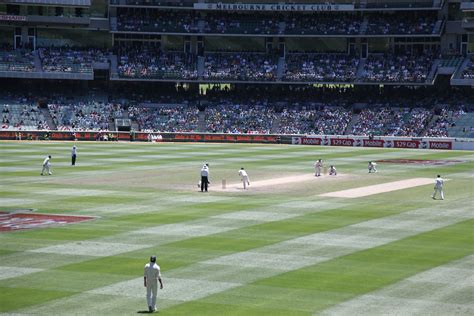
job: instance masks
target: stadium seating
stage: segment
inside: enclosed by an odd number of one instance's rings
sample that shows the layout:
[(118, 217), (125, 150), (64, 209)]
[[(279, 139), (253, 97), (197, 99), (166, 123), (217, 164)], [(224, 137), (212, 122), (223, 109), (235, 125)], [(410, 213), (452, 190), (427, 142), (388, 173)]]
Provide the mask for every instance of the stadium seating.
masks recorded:
[(50, 128), (46, 122), (46, 120), (37, 105), (23, 102), (18, 103), (8, 102), (1, 102), (0, 107), (2, 118), (2, 122), (1, 129), (6, 130), (49, 130)]
[(423, 16), (419, 17), (406, 14), (400, 15), (390, 15), (379, 14), (375, 15), (371, 15), (368, 19), (367, 35), (391, 35), (395, 34), (412, 35), (428, 35), (433, 34), (437, 18), (430, 16)]
[(136, 121), (138, 124), (140, 131), (158, 132), (162, 131), (175, 132), (193, 132), (197, 131), (199, 119), (199, 111), (195, 106), (154, 107), (132, 106), (128, 109), (130, 118)]
[(16, 50), (10, 49), (4, 49), (0, 51), (0, 71), (9, 71), (30, 72), (35, 71), (34, 57), (32, 52), (29, 50), (20, 49)]
[(208, 107), (206, 110), (206, 131), (214, 133), (253, 133), (266, 134), (270, 133), (276, 115), (273, 108), (265, 106), (264, 104), (260, 103), (250, 105), (229, 103)]
[(277, 58), (273, 56), (259, 53), (207, 53), (205, 58), (203, 79), (216, 80), (239, 80), (262, 81), (271, 81), (276, 80), (277, 66)]
[(412, 56), (408, 55), (370, 55), (365, 64), (362, 79), (368, 82), (399, 82), (422, 83), (426, 82), (430, 71), (434, 61), (433, 57), (429, 55)]
[(343, 135), (351, 118), (350, 111), (340, 107), (334, 106), (324, 106), (320, 109), (306, 110), (290, 109), (286, 109), (281, 113), (278, 133), (285, 134), (314, 134), (337, 135)]
[(284, 80), (291, 81), (317, 81), (340, 82), (354, 81), (356, 77), (357, 68), (359, 64), (359, 59), (342, 54), (291, 54), (287, 56), (286, 70), (284, 76)]
[(157, 49), (147, 48), (138, 48), (134, 49), (121, 49), (118, 70), (119, 76), (125, 78), (152, 79), (183, 79), (192, 80), (197, 78), (197, 74), (196, 57), (191, 54), (187, 54), (179, 52), (168, 52), (164, 53)]
[(42, 63), (43, 71), (48, 72), (84, 73), (93, 73), (92, 62), (108, 62), (108, 57), (106, 52), (98, 49), (90, 49), (86, 50), (65, 48), (39, 48), (39, 54)]
[(474, 79), (474, 56), (471, 56), (471, 57), (468, 64), (461, 74), (461, 79)]
[(58, 130), (89, 131), (105, 131), (109, 129), (109, 122), (115, 118), (121, 118), (123, 113), (123, 107), (119, 104), (105, 103), (91, 100), (86, 102), (76, 101), (71, 103), (67, 102), (52, 103), (48, 104), (48, 107), (54, 122), (57, 126)]
[(125, 9), (127, 8), (118, 10), (117, 27), (117, 31), (149, 32), (165, 32), (194, 33), (198, 32), (198, 17), (193, 14), (184, 12), (164, 11), (153, 11), (142, 9)]

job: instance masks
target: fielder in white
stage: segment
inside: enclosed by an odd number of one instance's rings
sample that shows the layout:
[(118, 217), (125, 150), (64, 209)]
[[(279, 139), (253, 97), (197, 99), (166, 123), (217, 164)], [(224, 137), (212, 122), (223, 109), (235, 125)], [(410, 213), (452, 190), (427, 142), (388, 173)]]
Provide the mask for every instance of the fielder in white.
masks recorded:
[(150, 262), (145, 265), (144, 272), (144, 285), (147, 291), (146, 295), (149, 312), (153, 312), (157, 310), (156, 307), (156, 303), (158, 284), (158, 280), (160, 284), (160, 289), (163, 289), (163, 285), (161, 277), (160, 267), (156, 263), (156, 256), (150, 256)]
[(333, 175), (335, 176), (337, 175), (337, 171), (335, 167), (335, 166), (332, 165), (330, 166), (329, 175)]
[(41, 175), (43, 176), (45, 171), (47, 171), (49, 175), (52, 175), (52, 171), (51, 173), (50, 168), (51, 164), (50, 163), (51, 155), (50, 155), (46, 157), (43, 162)]
[(321, 168), (323, 167), (323, 163), (321, 159), (320, 159), (314, 163), (315, 171), (315, 176), (318, 177), (321, 175)]
[(442, 200), (444, 200), (444, 194), (443, 189), (444, 181), (439, 174), (437, 177), (435, 180), (434, 193), (433, 191), (432, 198), (435, 199), (436, 199), (436, 194), (439, 193), (441, 197)]
[(246, 189), (247, 189), (247, 185), (250, 185), (248, 173), (244, 170), (243, 166), (239, 171), (238, 173), (240, 176), (243, 183), (243, 188)]
[(376, 165), (378, 165), (374, 162), (370, 161), (368, 164), (368, 173), (377, 172)]

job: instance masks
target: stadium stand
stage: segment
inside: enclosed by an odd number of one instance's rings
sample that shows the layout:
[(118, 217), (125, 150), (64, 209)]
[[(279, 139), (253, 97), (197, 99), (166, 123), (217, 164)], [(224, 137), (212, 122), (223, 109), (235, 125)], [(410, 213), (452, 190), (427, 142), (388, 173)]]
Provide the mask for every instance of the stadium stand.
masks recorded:
[(46, 120), (36, 104), (26, 103), (27, 102), (18, 101), (8, 102), (4, 101), (0, 102), (0, 106), (2, 118), (2, 123), (1, 128), (5, 130), (49, 130)]
[(195, 33), (199, 31), (198, 24), (199, 17), (191, 12), (161, 11), (132, 8), (119, 8), (117, 20), (117, 31), (149, 32), (188, 33)]
[(161, 107), (131, 106), (128, 109), (130, 118), (138, 123), (139, 129), (141, 131), (158, 132), (162, 131), (177, 132), (193, 132), (197, 131), (199, 116), (199, 110), (193, 106), (168, 106)]
[(364, 71), (362, 76), (363, 80), (370, 82), (400, 82), (421, 83), (426, 82), (430, 71), (433, 65), (434, 60), (431, 55), (425, 55), (413, 56), (406, 54), (408, 55), (372, 55), (368, 58), (364, 67)]
[(290, 81), (312, 81), (343, 82), (354, 81), (356, 77), (357, 68), (359, 64), (359, 59), (349, 56), (341, 54), (290, 54), (287, 58), (285, 76), (284, 74), (284, 79)]
[[(255, 4), (253, 0), (242, 0), (237, 9), (231, 6), (215, 8), (235, 2), (159, 0), (112, 0), (100, 4), (77, 0), (64, 0), (53, 7), (50, 3), (20, 1), (0, 7), (7, 14), (0, 17), (0, 30), (3, 35), (0, 51), (0, 76), (8, 86), (41, 82), (39, 89), (50, 84), (58, 84), (59, 89), (85, 91), (85, 95), (62, 99), (49, 98), (49, 113), (52, 118), (44, 117), (49, 123), (45, 126), (41, 118), (22, 122), (5, 114), (5, 119), (19, 127), (31, 126), (72, 130), (102, 130), (114, 127), (113, 120), (130, 118), (138, 130), (273, 133), (388, 135), (416, 137), (429, 135), (443, 137), (457, 130), (459, 122), (472, 110), (469, 100), (466, 108), (439, 95), (431, 98), (419, 92), (450, 90), (452, 95), (470, 95), (474, 73), (473, 41), (470, 12), (462, 9), (466, 2), (418, 0), (337, 0), (330, 2), (302, 0), (287, 10), (261, 10), (245, 9), (242, 5)], [(105, 90), (110, 99), (94, 98), (87, 95), (92, 87)], [(167, 90), (159, 96), (148, 97), (148, 91)], [(264, 4), (276, 4), (271, 0), (262, 0)], [(250, 123), (244, 125), (244, 116)], [(409, 100), (400, 91), (409, 95)]]
[(71, 103), (67, 102), (60, 102), (48, 104), (48, 107), (54, 122), (57, 126), (59, 130), (84, 131), (104, 131), (108, 130), (110, 121), (114, 118), (121, 118), (123, 113), (123, 107), (119, 104), (105, 103), (93, 100), (85, 102), (75, 102)]
[(101, 50), (97, 49), (82, 50), (66, 48), (39, 48), (39, 55), (42, 63), (42, 67), (45, 72), (56, 72), (79, 73), (93, 73), (93, 63), (96, 62), (107, 63), (108, 61), (107, 53)]
[(474, 56), (471, 56), (470, 60), (469, 60), (468, 64), (461, 74), (461, 79), (474, 79)]
[(271, 128), (276, 116), (273, 108), (265, 106), (265, 104), (260, 103), (249, 105), (234, 104), (230, 103), (225, 105), (223, 104), (206, 108), (206, 130), (215, 133), (249, 133), (266, 134), (270, 133)]
[(286, 134), (310, 134), (343, 135), (351, 118), (351, 113), (349, 110), (336, 106), (320, 105), (322, 108), (309, 110), (286, 109), (281, 113), (280, 126), (277, 133)]
[(215, 80), (220, 80), (224, 79), (231, 80), (270, 81), (276, 80), (277, 63), (277, 59), (275, 56), (258, 53), (247, 53), (238, 52), (234, 53), (208, 53), (205, 55), (204, 70), (204, 79)]
[(10, 47), (5, 47), (0, 50), (0, 71), (9, 71), (30, 72), (35, 71), (34, 57), (31, 50), (23, 49), (19, 49), (15, 50)]
[(433, 16), (420, 16), (405, 14), (394, 14), (390, 15), (386, 14), (375, 14), (368, 17), (367, 35), (393, 35), (397, 34), (408, 35), (429, 35), (435, 33), (435, 26), (437, 18)]
[(125, 78), (148, 79), (180, 79), (197, 79), (197, 74), (196, 59), (194, 55), (180, 52), (163, 52), (159, 49), (150, 47), (130, 48), (121, 47), (119, 51), (119, 61), (118, 70), (119, 76)]

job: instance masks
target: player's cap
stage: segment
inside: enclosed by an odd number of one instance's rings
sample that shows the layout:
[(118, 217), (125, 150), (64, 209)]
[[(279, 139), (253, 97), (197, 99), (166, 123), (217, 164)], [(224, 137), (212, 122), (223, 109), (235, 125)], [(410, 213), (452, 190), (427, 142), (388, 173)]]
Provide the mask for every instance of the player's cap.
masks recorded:
[(51, 158), (52, 158), (50, 154), (48, 157)]
[(241, 170), (244, 170), (244, 167), (241, 167)]
[(439, 175), (437, 175), (437, 177), (442, 177)]
[(151, 256), (150, 258), (150, 262), (156, 262), (156, 256)]

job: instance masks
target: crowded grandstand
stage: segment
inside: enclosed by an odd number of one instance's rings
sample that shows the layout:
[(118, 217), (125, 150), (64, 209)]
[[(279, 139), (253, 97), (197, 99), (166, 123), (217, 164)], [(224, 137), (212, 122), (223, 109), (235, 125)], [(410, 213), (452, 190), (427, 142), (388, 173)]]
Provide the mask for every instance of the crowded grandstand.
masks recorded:
[(106, 131), (230, 133), (235, 134), (379, 135), (410, 137), (473, 137), (474, 79), (474, 1), (456, 1), (339, 0), (331, 1), (304, 0), (283, 4), (268, 0), (252, 2), (171, 0), (165, 2), (150, 0), (51, 0), (29, 1), (6, 0), (0, 4), (0, 109), (2, 117), (1, 130), (30, 131)]

